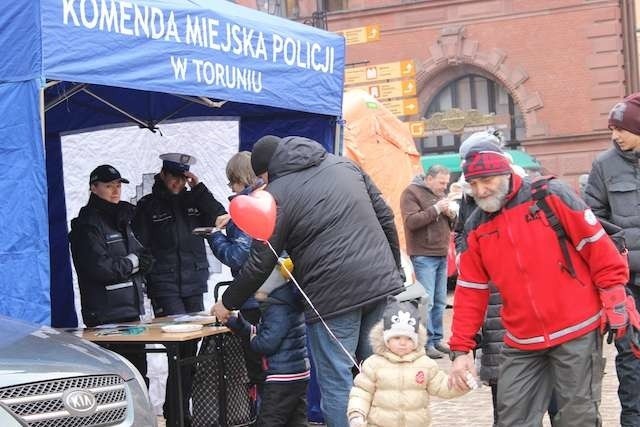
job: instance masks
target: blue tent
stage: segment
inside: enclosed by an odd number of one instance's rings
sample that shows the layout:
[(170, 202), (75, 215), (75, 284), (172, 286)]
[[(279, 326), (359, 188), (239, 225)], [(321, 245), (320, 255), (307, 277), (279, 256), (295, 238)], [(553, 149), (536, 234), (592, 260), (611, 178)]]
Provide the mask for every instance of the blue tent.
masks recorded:
[(0, 67), (0, 190), (4, 196), (0, 206), (3, 226), (0, 230), (0, 262), (3, 272), (0, 289), (0, 314), (55, 326), (75, 326), (62, 171), (60, 133), (100, 126), (130, 122), (155, 132), (165, 120), (199, 116), (240, 116), (240, 149), (250, 149), (256, 138), (267, 133), (281, 135), (297, 134), (313, 138), (333, 152), (336, 135), (336, 119), (341, 113), (344, 60), (344, 39), (336, 35), (219, 0), (18, 0), (4, 4), (0, 20), (0, 43), (5, 58)]

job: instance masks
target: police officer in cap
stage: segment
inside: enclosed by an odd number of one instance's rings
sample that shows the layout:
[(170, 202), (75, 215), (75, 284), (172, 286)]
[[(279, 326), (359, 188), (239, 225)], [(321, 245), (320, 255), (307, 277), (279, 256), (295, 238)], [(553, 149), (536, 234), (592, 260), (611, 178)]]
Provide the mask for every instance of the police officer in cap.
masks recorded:
[[(203, 293), (207, 292), (207, 282), (209, 275), (204, 239), (192, 233), (195, 227), (223, 227), (230, 218), (224, 208), (213, 196), (207, 188), (189, 168), (197, 162), (193, 156), (177, 153), (168, 153), (160, 156), (163, 161), (162, 169), (155, 177), (152, 193), (145, 196), (138, 202), (135, 219), (133, 225), (136, 234), (144, 246), (150, 249), (156, 261), (152, 269), (147, 275), (147, 289), (156, 317), (203, 311)], [(188, 414), (188, 404), (191, 393), (191, 370), (186, 368), (183, 372), (184, 413)], [(187, 343), (181, 350), (185, 356), (195, 355), (197, 343)]]
[[(134, 236), (130, 223), (135, 206), (120, 200), (122, 183), (129, 184), (112, 165), (100, 165), (90, 175), (90, 196), (87, 205), (81, 208), (77, 218), (71, 220), (71, 231), (69, 235), (73, 260), (78, 278), (82, 309), (82, 316), (85, 324), (90, 327), (110, 323), (138, 321), (140, 315), (144, 314), (143, 297), (143, 274), (149, 271), (153, 263), (153, 258), (142, 246)], [(143, 351), (143, 345), (123, 345), (111, 348), (107, 343), (104, 346), (123, 355), (135, 366), (146, 379), (147, 368), (146, 357)]]

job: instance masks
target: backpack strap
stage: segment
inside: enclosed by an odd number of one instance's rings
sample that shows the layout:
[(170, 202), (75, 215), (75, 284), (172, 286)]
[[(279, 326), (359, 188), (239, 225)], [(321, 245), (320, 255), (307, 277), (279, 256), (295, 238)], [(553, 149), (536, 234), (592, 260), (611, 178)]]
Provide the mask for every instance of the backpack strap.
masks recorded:
[(568, 247), (569, 241), (565, 230), (558, 218), (548, 203), (547, 198), (550, 194), (549, 189), (549, 181), (556, 177), (550, 176), (541, 176), (534, 178), (531, 182), (532, 199), (534, 200), (534, 205), (529, 209), (533, 215), (540, 210), (543, 212), (552, 228), (558, 239), (566, 266), (565, 267), (568, 273), (575, 279), (576, 273), (570, 255)]

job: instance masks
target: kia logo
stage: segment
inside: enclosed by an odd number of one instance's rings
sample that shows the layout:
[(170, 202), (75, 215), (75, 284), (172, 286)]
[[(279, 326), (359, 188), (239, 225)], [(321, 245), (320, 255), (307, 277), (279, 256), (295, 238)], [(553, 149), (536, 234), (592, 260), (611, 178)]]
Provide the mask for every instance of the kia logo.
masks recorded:
[(65, 408), (74, 416), (87, 416), (92, 414), (95, 412), (97, 405), (97, 401), (95, 396), (91, 391), (79, 389), (71, 389), (64, 392), (62, 396), (62, 400)]

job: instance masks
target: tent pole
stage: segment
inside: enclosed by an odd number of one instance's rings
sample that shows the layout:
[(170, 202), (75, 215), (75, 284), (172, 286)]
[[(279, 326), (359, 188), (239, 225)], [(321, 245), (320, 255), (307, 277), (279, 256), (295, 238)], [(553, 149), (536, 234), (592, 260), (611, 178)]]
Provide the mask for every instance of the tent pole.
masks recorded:
[(55, 99), (50, 102), (46, 105), (44, 107), (45, 112), (56, 106), (62, 102), (63, 102), (87, 86), (86, 84), (78, 84), (69, 90), (65, 92)]
[(191, 102), (203, 105), (212, 108), (220, 108), (228, 101), (214, 101), (206, 97), (200, 96), (196, 97), (186, 96), (187, 95), (171, 94), (179, 98), (187, 100)]
[(57, 80), (52, 80), (50, 81), (49, 81), (45, 84), (44, 89), (47, 89), (60, 83), (62, 82)]
[(45, 145), (45, 117), (44, 92), (45, 88), (41, 86), (39, 93), (39, 107), (40, 119), (41, 133), (43, 148)]
[(95, 98), (110, 107), (119, 112), (144, 128), (151, 130), (155, 130), (155, 126), (151, 124), (146, 123), (130, 114), (113, 104), (104, 99), (85, 88), (83, 88), (82, 91)]
[(342, 156), (343, 154), (343, 142), (344, 132), (343, 134), (345, 120), (341, 118), (337, 118), (336, 123), (336, 129), (334, 143), (334, 154)]

